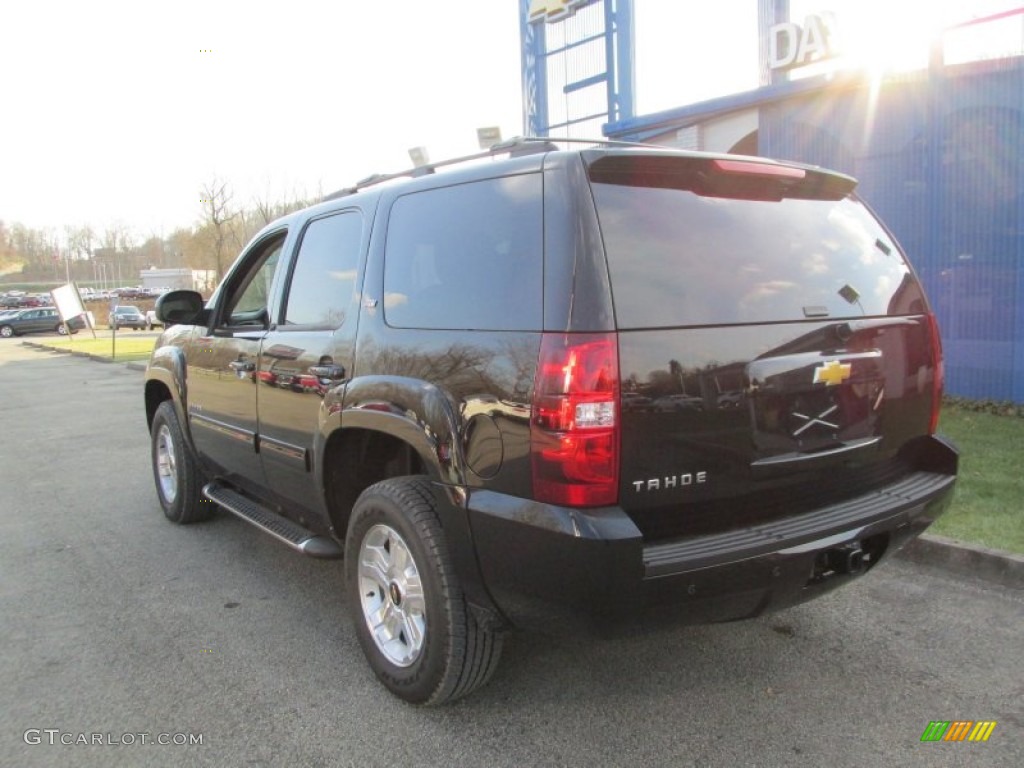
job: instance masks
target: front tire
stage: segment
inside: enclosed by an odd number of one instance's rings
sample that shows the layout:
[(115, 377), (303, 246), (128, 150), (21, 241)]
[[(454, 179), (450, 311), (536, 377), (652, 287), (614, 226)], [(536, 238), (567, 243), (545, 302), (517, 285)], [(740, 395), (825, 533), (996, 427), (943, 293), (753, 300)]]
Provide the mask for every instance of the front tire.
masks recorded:
[(208, 519), (212, 513), (213, 503), (201, 495), (202, 479), (195, 457), (185, 439), (172, 400), (161, 403), (156, 412), (151, 427), (151, 457), (158, 499), (166, 517), (176, 524), (187, 524)]
[(13, 330), (9, 325), (0, 326), (0, 337), (7, 338), (11, 338), (14, 334)]
[(375, 675), (393, 694), (415, 705), (438, 705), (463, 697), (490, 680), (500, 657), (502, 635), (481, 625), (468, 607), (454, 570), (429, 481), (421, 476), (385, 480), (367, 488), (354, 505), (347, 532), (345, 560), (347, 594), (358, 639)]
[(66, 327), (62, 324), (58, 324), (55, 330), (59, 335), (66, 336), (68, 332)]

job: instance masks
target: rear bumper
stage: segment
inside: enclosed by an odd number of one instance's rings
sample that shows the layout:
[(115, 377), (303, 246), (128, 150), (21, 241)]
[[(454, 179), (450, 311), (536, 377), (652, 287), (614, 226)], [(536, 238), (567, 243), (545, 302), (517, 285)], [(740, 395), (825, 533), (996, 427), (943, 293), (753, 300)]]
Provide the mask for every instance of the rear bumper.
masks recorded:
[[(483, 582), (497, 607), (512, 625), (545, 631), (602, 630), (613, 624), (668, 620), (689, 624), (741, 619), (809, 600), (857, 577), (926, 529), (949, 506), (956, 480), (957, 452), (940, 438), (929, 438), (922, 455), (922, 468), (885, 487), (790, 518), (726, 533), (646, 544), (631, 519), (618, 507), (583, 510), (549, 506), (486, 491), (471, 493), (466, 504)], [(850, 568), (850, 554), (859, 552), (857, 566)]]

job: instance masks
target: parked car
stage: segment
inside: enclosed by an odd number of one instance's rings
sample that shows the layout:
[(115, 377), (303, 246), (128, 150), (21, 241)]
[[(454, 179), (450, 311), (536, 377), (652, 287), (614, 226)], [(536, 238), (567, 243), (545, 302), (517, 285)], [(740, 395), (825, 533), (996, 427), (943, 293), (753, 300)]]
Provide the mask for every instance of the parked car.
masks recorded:
[(111, 312), (108, 316), (108, 323), (111, 328), (115, 330), (124, 327), (129, 327), (135, 330), (140, 330), (146, 328), (147, 323), (145, 317), (136, 306), (128, 305), (120, 305)]
[[(5, 338), (30, 333), (57, 333), (61, 335), (67, 335), (67, 329), (61, 321), (58, 311), (52, 307), (44, 307), (19, 310), (0, 318), (0, 335)], [(76, 333), (86, 326), (83, 318), (79, 316), (68, 320), (72, 333)]]
[(114, 290), (114, 293), (121, 298), (132, 299), (136, 299), (151, 298), (153, 294), (148, 289), (140, 287), (125, 287)]
[(707, 622), (747, 618), (813, 598), (869, 572), (943, 513), (952, 499), (959, 455), (935, 433), (943, 390), (939, 331), (920, 284), (894, 238), (854, 193), (855, 179), (823, 169), (769, 160), (608, 145), (561, 151), (545, 140), (521, 140), (494, 148), (491, 161), (368, 180), (270, 224), (250, 241), (208, 303), (195, 291), (172, 291), (158, 299), (156, 313), (166, 324), (146, 368), (144, 396), (157, 498), (168, 520), (196, 523), (218, 505), (314, 558), (344, 556), (347, 602), (361, 648), (382, 685), (409, 702), (434, 705), (463, 696), (486, 682), (497, 664), (505, 629), (569, 633), (650, 619)]
[(6, 297), (3, 302), (3, 306), (7, 308), (33, 308), (47, 306), (48, 300), (37, 296), (23, 295), (16, 295)]
[(147, 310), (145, 314), (146, 328), (148, 330), (152, 330), (156, 327), (164, 327), (164, 323), (157, 317), (155, 310)]

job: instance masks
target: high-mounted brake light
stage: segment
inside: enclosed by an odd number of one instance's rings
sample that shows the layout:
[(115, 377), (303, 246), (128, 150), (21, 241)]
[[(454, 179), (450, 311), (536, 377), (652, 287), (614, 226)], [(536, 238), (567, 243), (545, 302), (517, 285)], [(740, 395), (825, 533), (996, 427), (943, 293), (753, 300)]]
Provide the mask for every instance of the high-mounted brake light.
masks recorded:
[(937, 430), (941, 408), (944, 383), (944, 365), (940, 334), (937, 320), (934, 314), (928, 313), (927, 320), (934, 372), (932, 387), (932, 405), (929, 426), (929, 434), (934, 434)]
[(740, 160), (720, 160), (713, 160), (713, 165), (720, 171), (725, 173), (746, 174), (758, 176), (804, 179), (806, 175), (806, 170), (768, 163), (751, 162)]
[(619, 374), (617, 342), (615, 334), (557, 334), (544, 334), (542, 338), (532, 402), (531, 431), (532, 472), (535, 497), (540, 501), (569, 506), (598, 506), (615, 504), (618, 494), (619, 464), (618, 386)]

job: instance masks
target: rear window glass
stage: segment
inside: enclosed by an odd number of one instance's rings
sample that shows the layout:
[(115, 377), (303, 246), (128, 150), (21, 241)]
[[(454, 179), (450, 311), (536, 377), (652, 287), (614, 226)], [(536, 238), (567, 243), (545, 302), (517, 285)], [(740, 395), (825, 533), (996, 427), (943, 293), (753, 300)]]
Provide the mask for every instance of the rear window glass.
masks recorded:
[(542, 323), (542, 182), (540, 174), (525, 174), (428, 190), (401, 196), (393, 205), (389, 221), (385, 255), (384, 310), (387, 323), (395, 327), (435, 329), (504, 330), (538, 330)]
[(925, 310), (922, 292), (897, 248), (868, 210), (853, 198), (826, 200), (803, 199), (757, 200), (708, 196), (684, 189), (615, 183), (592, 183), (608, 260), (619, 328), (646, 328), (774, 322), (809, 319), (916, 313)]

